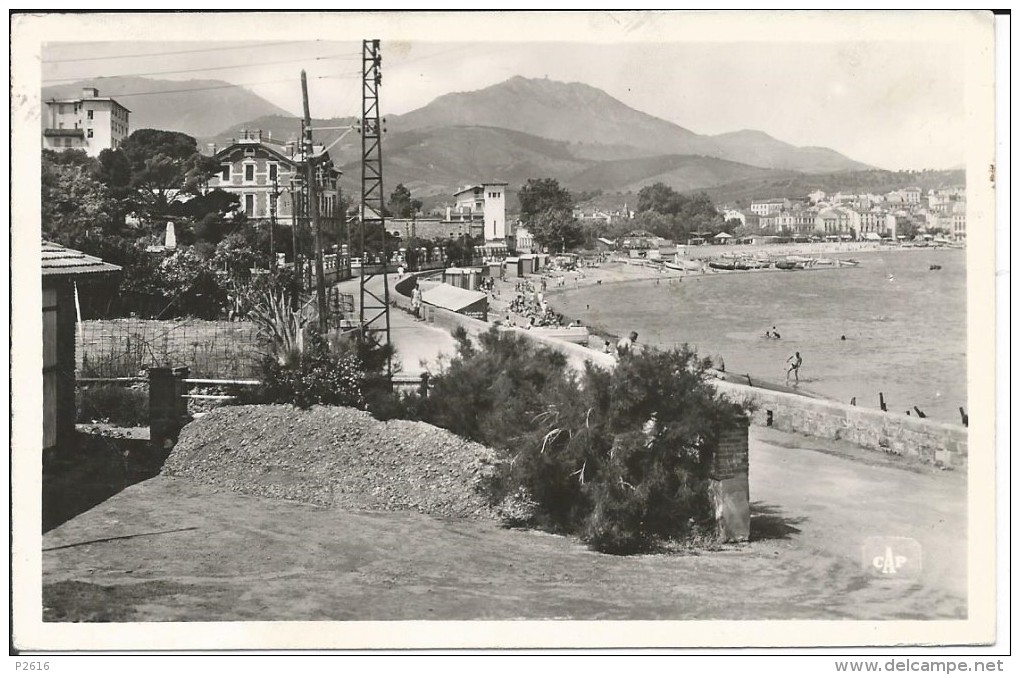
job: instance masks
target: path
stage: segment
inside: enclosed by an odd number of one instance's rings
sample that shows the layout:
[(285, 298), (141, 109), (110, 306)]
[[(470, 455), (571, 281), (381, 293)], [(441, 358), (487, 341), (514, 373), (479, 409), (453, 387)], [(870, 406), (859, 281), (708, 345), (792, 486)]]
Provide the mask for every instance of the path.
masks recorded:
[[(896, 463), (865, 453), (856, 458), (831, 453), (840, 449), (794, 435), (753, 428), (751, 445), (752, 543), (686, 555), (607, 556), (586, 550), (576, 539), (500, 528), (493, 522), (434, 518), (412, 513), (347, 512), (237, 494), (180, 479), (159, 477), (132, 486), (43, 536), (44, 614), (48, 620), (352, 620), (561, 618), (580, 619), (944, 619), (965, 617), (966, 477)], [(861, 567), (860, 541), (874, 534), (912, 536), (923, 546), (924, 572), (918, 584), (875, 578)]]
[[(456, 343), (449, 331), (433, 327), (422, 321), (416, 321), (413, 316), (398, 308), (390, 307), (391, 340), (397, 350), (397, 356), (404, 374), (417, 374), (426, 370), (435, 371), (438, 357), (442, 354), (451, 355), (455, 353)], [(359, 301), (359, 279), (355, 278), (341, 283), (337, 285), (341, 292), (351, 294), (354, 299), (356, 312)], [(381, 278), (368, 281), (378, 288), (377, 292), (381, 295)], [(390, 277), (390, 294), (397, 292), (393, 288), (395, 274)]]

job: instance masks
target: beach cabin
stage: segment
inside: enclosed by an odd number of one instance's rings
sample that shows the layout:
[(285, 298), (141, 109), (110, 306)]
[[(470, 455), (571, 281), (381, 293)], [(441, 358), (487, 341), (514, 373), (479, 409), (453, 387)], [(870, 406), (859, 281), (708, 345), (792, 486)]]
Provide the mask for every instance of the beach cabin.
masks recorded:
[(60, 446), (64, 446), (73, 439), (75, 427), (75, 382), (76, 354), (75, 329), (79, 288), (78, 284), (107, 278), (121, 270), (119, 266), (113, 265), (78, 251), (43, 241), (41, 249), (43, 384), (43, 450), (45, 454)]
[(526, 275), (537, 271), (536, 266), (536, 257), (532, 254), (521, 254), (519, 257), (521, 267)]
[(713, 244), (729, 244), (733, 238), (733, 236), (725, 232), (720, 232), (713, 237)]
[(488, 298), (486, 293), (443, 284), (436, 286), (423, 292), (422, 301), (426, 306), (435, 307), (473, 317), (487, 322), (487, 310)]

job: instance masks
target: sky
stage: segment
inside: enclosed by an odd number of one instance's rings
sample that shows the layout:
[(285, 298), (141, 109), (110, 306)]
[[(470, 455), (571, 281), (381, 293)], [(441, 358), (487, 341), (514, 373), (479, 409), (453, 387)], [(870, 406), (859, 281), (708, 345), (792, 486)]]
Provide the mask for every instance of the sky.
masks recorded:
[[(856, 160), (887, 169), (953, 168), (964, 163), (966, 154), (965, 75), (952, 43), (907, 39), (900, 41), (723, 41), (703, 42), (659, 40), (644, 42), (382, 41), (383, 77), (380, 98), (383, 115), (409, 112), (448, 92), (481, 89), (517, 75), (586, 84), (602, 89), (629, 106), (705, 135), (755, 128), (796, 146), (825, 146)], [(203, 41), (156, 42), (155, 41), (47, 42), (41, 47), (43, 86), (103, 76), (134, 75), (170, 80), (213, 79), (243, 86), (296, 115), (301, 112), (300, 70), (308, 71), (311, 114), (315, 117), (356, 116), (360, 110), (361, 42), (279, 40), (243, 42)], [(478, 31), (462, 31), (469, 38)]]

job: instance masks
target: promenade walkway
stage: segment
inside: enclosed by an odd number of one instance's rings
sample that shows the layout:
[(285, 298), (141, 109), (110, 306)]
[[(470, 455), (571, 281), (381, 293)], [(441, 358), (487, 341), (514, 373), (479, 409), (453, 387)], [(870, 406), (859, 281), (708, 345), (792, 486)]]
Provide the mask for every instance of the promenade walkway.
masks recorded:
[[(401, 366), (401, 372), (410, 375), (420, 373), (427, 369), (434, 372), (438, 357), (442, 354), (449, 356), (455, 353), (456, 343), (449, 331), (431, 326), (422, 321), (416, 321), (413, 316), (400, 309), (390, 307), (391, 340), (397, 350), (397, 358)], [(359, 278), (342, 282), (337, 285), (341, 292), (351, 294), (354, 299), (356, 312), (359, 299)], [(369, 282), (381, 293), (381, 279), (374, 279)], [(395, 275), (390, 277), (390, 294), (396, 293), (393, 287)]]

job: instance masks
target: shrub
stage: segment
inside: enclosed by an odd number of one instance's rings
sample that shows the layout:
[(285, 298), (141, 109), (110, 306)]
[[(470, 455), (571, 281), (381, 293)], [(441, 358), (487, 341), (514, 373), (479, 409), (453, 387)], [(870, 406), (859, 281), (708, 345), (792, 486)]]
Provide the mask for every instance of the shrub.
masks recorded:
[(143, 426), (149, 423), (149, 398), (147, 389), (126, 387), (114, 385), (98, 385), (96, 386), (79, 386), (76, 392), (76, 416), (78, 422), (104, 422), (124, 426)]
[(354, 350), (339, 350), (332, 348), (329, 343), (313, 329), (309, 329), (305, 340), (307, 347), (298, 356), (282, 362), (273, 355), (264, 356), (262, 363), (262, 385), (245, 397), (243, 402), (290, 403), (302, 408), (307, 408), (317, 404), (364, 407), (363, 381), (365, 374)]
[(490, 498), (510, 523), (530, 522), (552, 530), (576, 533), (596, 550), (626, 554), (651, 547), (659, 540), (700, 536), (710, 529), (713, 514), (708, 492), (710, 470), (721, 430), (740, 421), (744, 409), (720, 398), (705, 381), (706, 364), (686, 347), (671, 351), (646, 350), (622, 360), (611, 373), (589, 365), (582, 374), (571, 371), (560, 353), (534, 345), (521, 336), (492, 330), (480, 336), (477, 348), (460, 334), (457, 356), (435, 377), (433, 392), (427, 400), (415, 402), (414, 413), (423, 419), (503, 452), (502, 469), (489, 486)]

